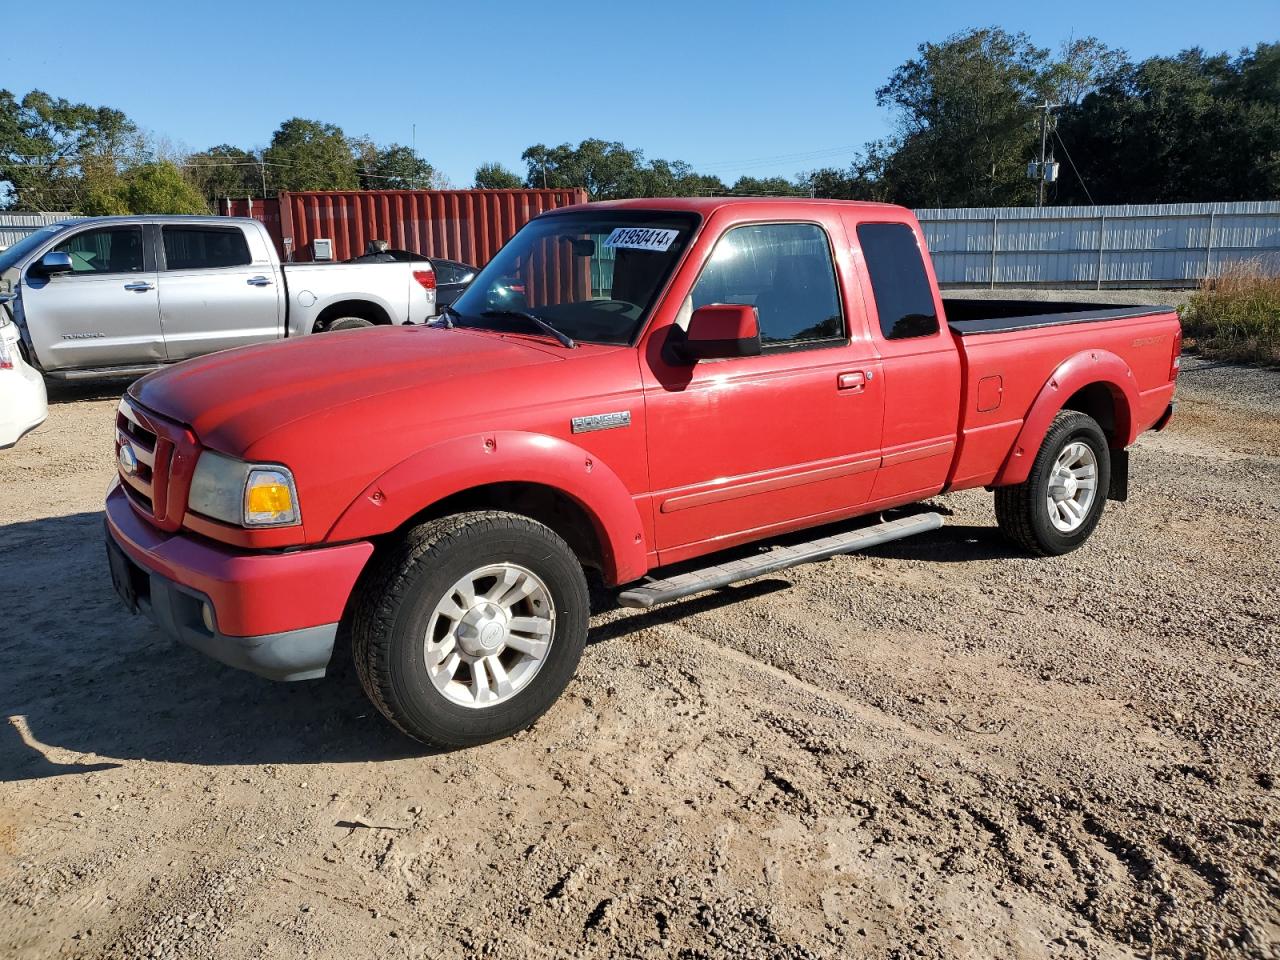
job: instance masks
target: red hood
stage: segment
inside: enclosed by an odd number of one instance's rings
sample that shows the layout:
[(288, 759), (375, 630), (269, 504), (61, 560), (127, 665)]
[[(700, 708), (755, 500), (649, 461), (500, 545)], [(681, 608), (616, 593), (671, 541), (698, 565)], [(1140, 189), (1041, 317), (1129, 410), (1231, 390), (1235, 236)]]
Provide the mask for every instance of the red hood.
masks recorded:
[(447, 388), (449, 381), (485, 373), (559, 361), (560, 357), (534, 343), (487, 334), (425, 327), (392, 327), (328, 333), (231, 350), (188, 361), (142, 378), (129, 389), (129, 395), (151, 410), (191, 427), (204, 444), (236, 454), (255, 441), (293, 421), (327, 409), (408, 388)]

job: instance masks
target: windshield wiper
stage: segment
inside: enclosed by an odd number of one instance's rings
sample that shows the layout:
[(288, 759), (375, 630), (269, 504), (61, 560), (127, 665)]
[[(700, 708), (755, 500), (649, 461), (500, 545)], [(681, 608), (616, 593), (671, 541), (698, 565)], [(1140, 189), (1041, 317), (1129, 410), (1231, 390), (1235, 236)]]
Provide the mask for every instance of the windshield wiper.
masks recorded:
[(566, 348), (574, 348), (578, 345), (572, 338), (536, 314), (526, 311), (515, 309), (496, 309), (484, 311), (480, 316), (488, 318), (511, 317), (524, 319), (538, 327), (542, 331), (555, 339)]
[(450, 314), (457, 316), (461, 316), (453, 309), (451, 305), (446, 305), (437, 316), (446, 328), (451, 329), (455, 327), (454, 321), (450, 318)]

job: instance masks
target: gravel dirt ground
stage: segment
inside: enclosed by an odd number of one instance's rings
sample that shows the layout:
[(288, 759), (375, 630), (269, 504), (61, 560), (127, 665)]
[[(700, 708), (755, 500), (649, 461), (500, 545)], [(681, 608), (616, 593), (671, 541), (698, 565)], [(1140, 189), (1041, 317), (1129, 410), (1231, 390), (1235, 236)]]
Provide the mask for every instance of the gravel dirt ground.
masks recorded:
[(62, 392), (46, 424), (0, 458), (0, 957), (208, 957), (709, 957), (1274, 957), (1280, 954), (1280, 690), (1280, 373), (1188, 362), (1174, 424), (1135, 447), (1131, 501), (1109, 505), (1098, 534), (1080, 551), (1051, 561), (1023, 558), (996, 534), (990, 496), (979, 491), (937, 499), (949, 520), (942, 532), (806, 567), (654, 611), (599, 614), (579, 674), (560, 703), (529, 732), (476, 750), (425, 754), (382, 722), (349, 679), (276, 686), (170, 645), (116, 605), (102, 558), (100, 503), (111, 474), (112, 389)]

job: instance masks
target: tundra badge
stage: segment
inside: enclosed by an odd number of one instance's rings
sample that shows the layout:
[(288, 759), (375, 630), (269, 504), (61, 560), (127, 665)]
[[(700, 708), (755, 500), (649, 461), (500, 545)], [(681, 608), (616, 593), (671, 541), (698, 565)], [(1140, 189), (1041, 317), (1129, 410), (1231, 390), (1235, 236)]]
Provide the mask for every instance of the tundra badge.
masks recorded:
[(598, 431), (629, 426), (631, 422), (631, 411), (619, 411), (573, 418), (571, 422), (573, 434)]

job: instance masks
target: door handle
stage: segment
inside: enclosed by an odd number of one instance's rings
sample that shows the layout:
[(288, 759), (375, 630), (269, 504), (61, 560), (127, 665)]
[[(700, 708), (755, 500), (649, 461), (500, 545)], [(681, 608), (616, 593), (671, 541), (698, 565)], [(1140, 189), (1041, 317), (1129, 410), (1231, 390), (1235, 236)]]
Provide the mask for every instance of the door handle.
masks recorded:
[(248, 279), (246, 283), (256, 286), (264, 286), (271, 285), (273, 281), (265, 276), (256, 276)]
[(154, 289), (153, 285), (147, 282), (137, 281), (139, 282), (132, 282), (124, 285), (124, 289), (137, 292), (148, 291)]
[(866, 381), (870, 379), (870, 374), (859, 371), (852, 371), (839, 374), (837, 380), (837, 386), (840, 391), (862, 392), (865, 387)]

